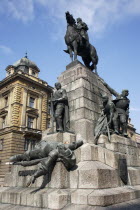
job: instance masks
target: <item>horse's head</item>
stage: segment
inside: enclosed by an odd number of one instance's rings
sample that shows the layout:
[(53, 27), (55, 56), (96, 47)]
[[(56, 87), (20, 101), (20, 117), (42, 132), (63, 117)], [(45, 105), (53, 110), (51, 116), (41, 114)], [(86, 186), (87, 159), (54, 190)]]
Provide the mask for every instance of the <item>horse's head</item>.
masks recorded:
[(74, 25), (76, 22), (72, 15), (67, 11), (65, 14), (66, 14), (66, 19), (68, 24), (70, 25)]

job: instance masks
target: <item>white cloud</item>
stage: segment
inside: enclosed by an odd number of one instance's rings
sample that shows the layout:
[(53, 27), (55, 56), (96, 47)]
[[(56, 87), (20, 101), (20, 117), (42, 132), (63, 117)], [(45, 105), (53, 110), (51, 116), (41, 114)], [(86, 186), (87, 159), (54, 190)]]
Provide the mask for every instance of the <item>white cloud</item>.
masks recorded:
[(51, 17), (64, 22), (65, 18), (65, 12), (68, 11), (73, 14), (75, 18), (80, 17), (82, 17), (85, 22), (89, 25), (90, 31), (90, 32), (99, 33), (103, 32), (108, 26), (116, 23), (116, 22), (125, 18), (129, 15), (140, 15), (140, 0), (87, 0), (70, 0), (72, 1), (64, 0), (50, 0), (52, 1), (46, 0), (36, 0), (37, 4), (38, 3), (47, 9), (48, 13), (46, 13), (46, 16), (51, 16)]
[[(64, 25), (66, 25), (65, 12), (68, 11), (73, 14), (75, 18), (82, 17), (85, 22), (89, 25), (89, 32), (92, 33), (99, 34), (103, 32), (111, 25), (126, 18), (130, 16), (140, 15), (140, 0), (1, 0), (1, 4), (0, 11), (6, 12), (9, 15), (14, 18), (23, 21), (21, 22), (26, 22), (34, 20), (36, 12), (38, 6), (42, 6), (42, 10), (38, 16), (45, 16), (49, 21), (53, 21), (53, 27), (58, 26), (58, 25), (64, 28)], [(3, 10), (2, 8), (3, 5)]]
[(13, 50), (10, 48), (4, 45), (0, 45), (0, 51), (2, 51), (4, 53), (10, 55), (8, 54), (13, 54)]
[(8, 15), (8, 16), (21, 21), (25, 23), (34, 19), (34, 7), (33, 0), (1, 0), (0, 4), (1, 8), (0, 6), (0, 12), (4, 13), (4, 14)]

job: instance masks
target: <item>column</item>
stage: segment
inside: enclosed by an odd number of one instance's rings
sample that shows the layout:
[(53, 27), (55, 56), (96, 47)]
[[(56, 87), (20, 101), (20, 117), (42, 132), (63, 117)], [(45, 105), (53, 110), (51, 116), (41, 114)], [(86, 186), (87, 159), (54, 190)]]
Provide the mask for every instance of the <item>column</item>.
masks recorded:
[(22, 127), (26, 127), (26, 113), (27, 99), (27, 89), (25, 89), (23, 90), (23, 94), (22, 105), (23, 103), (22, 108), (21, 121), (21, 125)]

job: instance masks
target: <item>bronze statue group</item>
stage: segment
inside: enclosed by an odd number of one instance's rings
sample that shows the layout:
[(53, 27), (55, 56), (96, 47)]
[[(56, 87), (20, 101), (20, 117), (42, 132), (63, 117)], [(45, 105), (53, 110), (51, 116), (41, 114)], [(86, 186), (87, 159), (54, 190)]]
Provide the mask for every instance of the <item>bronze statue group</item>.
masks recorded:
[(104, 80), (99, 78), (99, 79), (110, 92), (112, 94), (116, 97), (114, 100), (110, 100), (108, 96), (106, 95), (102, 95), (102, 99), (101, 114), (97, 122), (95, 129), (95, 134), (94, 143), (97, 144), (98, 139), (101, 134), (107, 134), (110, 141), (110, 134), (115, 133), (122, 136), (127, 137), (127, 129), (129, 114), (129, 105), (130, 101), (127, 96), (128, 96), (129, 92), (128, 90), (122, 90), (122, 93), (120, 94), (118, 93), (107, 84)]
[[(41, 140), (39, 144), (35, 146), (34, 150), (28, 151), (23, 154), (16, 155), (10, 158), (10, 161), (14, 164), (18, 165), (27, 166), (38, 165), (38, 168), (31, 178), (27, 185), (28, 186), (33, 183), (39, 177), (47, 174), (52, 166), (54, 167), (57, 161), (59, 161), (63, 163), (67, 170), (72, 169), (76, 164), (76, 158), (74, 152), (74, 150), (81, 146), (84, 142), (81, 140), (68, 144), (65, 144), (57, 142), (52, 141), (50, 142)], [(130, 101), (127, 97), (129, 93), (128, 90), (123, 90), (121, 94), (118, 93), (109, 86), (105, 81), (98, 77), (98, 78), (109, 91), (116, 97), (115, 100), (110, 100), (109, 95), (101, 95), (102, 101), (101, 109), (101, 113), (97, 121), (94, 133), (95, 133), (95, 137), (93, 141), (94, 144), (97, 144), (99, 136), (102, 134), (108, 135), (109, 140), (112, 133), (115, 133), (127, 137), (127, 125), (129, 113), (129, 105)], [(90, 44), (87, 32), (88, 28), (87, 24), (83, 22), (81, 18), (77, 18), (77, 24), (73, 16), (68, 12), (66, 12), (67, 28), (65, 39), (68, 49), (67, 51), (72, 58), (72, 51), (74, 51), (75, 59), (77, 58), (77, 53), (81, 56), (84, 62), (86, 67), (90, 70), (96, 69), (96, 66), (98, 62), (98, 57), (95, 48)], [(50, 102), (51, 110), (52, 128), (55, 129), (53, 132), (70, 132), (70, 126), (69, 111), (68, 98), (66, 90), (62, 88), (60, 83), (55, 83), (55, 88), (52, 94)], [(92, 66), (90, 66), (90, 62), (92, 62)], [(55, 121), (56, 126), (53, 125)]]

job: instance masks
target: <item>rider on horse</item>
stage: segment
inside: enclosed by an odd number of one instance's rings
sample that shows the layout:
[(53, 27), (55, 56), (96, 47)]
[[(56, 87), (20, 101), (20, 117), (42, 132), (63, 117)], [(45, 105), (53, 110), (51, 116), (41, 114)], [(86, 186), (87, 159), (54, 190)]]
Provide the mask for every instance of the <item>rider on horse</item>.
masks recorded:
[(82, 19), (81, 18), (77, 18), (77, 23), (76, 28), (77, 28), (80, 35), (81, 40), (80, 38), (81, 45), (84, 45), (82, 44), (86, 45), (87, 48), (89, 45), (89, 41), (88, 32), (87, 34), (88, 27), (86, 23), (82, 21)]
[[(81, 56), (84, 63), (86, 67), (92, 71), (95, 70), (95, 73), (97, 73), (96, 67), (98, 63), (98, 56), (95, 47), (89, 43), (89, 39), (88, 34), (87, 32), (88, 28), (87, 24), (83, 22), (81, 18), (77, 18), (77, 23), (75, 20), (72, 15), (68, 12), (66, 12), (67, 28), (66, 34), (64, 38), (68, 49), (63, 51), (70, 54), (71, 61), (72, 60), (73, 62), (73, 56), (75, 61), (77, 59), (77, 55)], [(74, 51), (74, 55), (73, 53)]]

